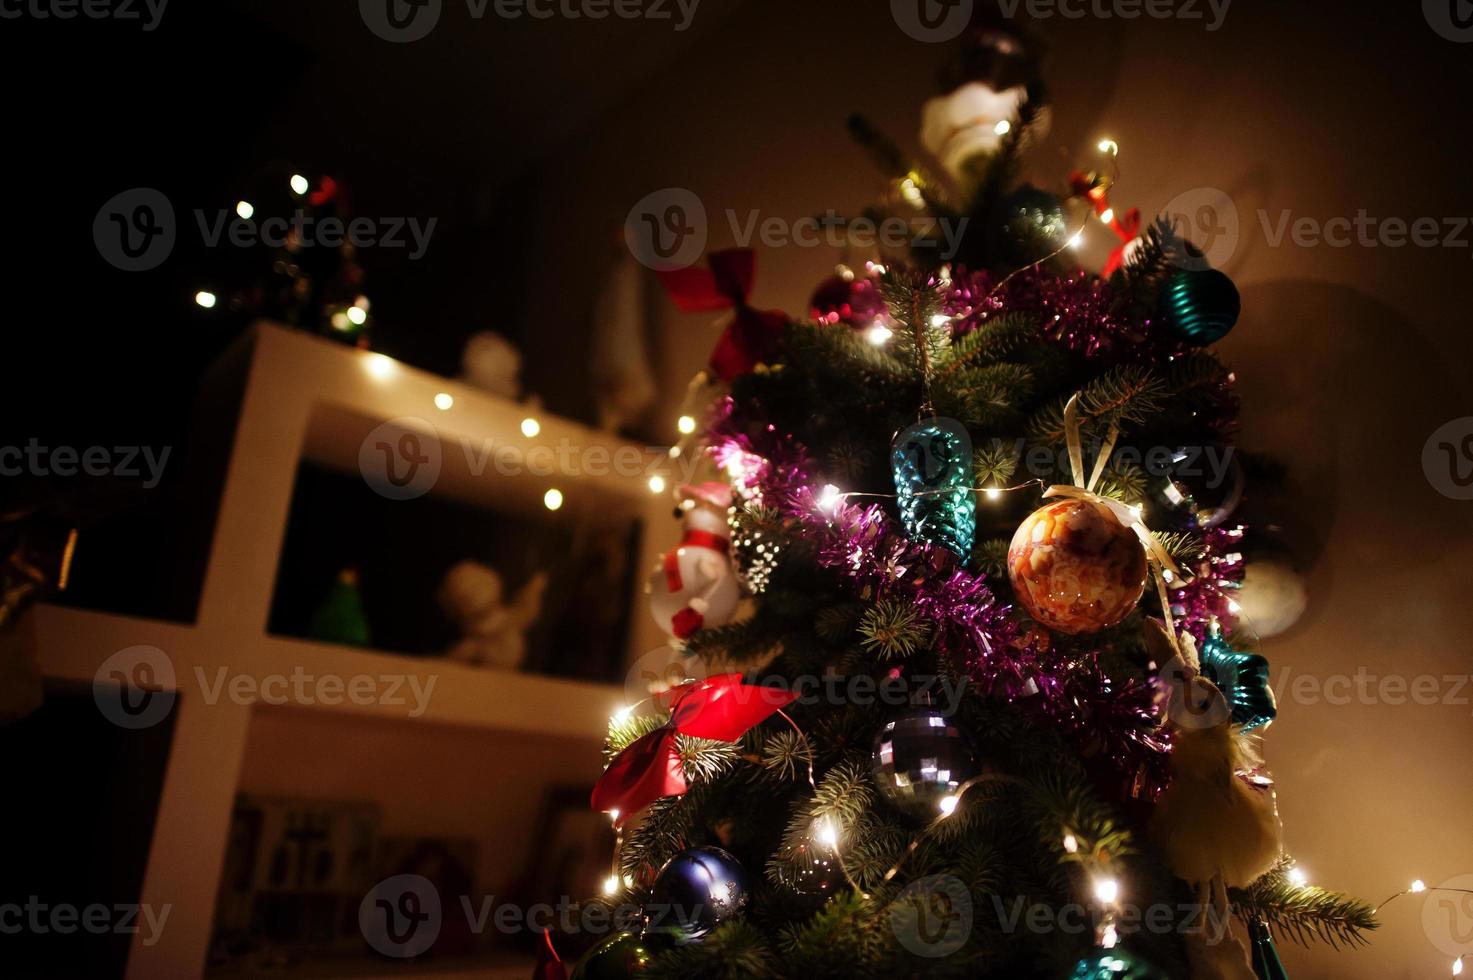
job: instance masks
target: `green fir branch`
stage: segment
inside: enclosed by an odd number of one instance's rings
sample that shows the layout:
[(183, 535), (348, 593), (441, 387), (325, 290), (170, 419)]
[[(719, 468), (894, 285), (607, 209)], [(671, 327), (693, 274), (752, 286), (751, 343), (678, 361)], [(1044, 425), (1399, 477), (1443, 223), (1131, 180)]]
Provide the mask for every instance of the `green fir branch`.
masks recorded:
[(1379, 926), (1374, 909), (1362, 901), (1335, 891), (1294, 883), (1287, 874), (1293, 862), (1287, 859), (1244, 889), (1230, 889), (1229, 895), (1234, 911), (1246, 921), (1262, 920), (1275, 934), (1306, 946), (1316, 939), (1333, 947), (1365, 945), (1368, 941), (1365, 934)]
[(931, 624), (923, 617), (913, 604), (892, 600), (882, 600), (866, 611), (861, 619), (858, 630), (863, 648), (886, 660), (904, 660), (921, 650), (929, 641), (932, 633)]

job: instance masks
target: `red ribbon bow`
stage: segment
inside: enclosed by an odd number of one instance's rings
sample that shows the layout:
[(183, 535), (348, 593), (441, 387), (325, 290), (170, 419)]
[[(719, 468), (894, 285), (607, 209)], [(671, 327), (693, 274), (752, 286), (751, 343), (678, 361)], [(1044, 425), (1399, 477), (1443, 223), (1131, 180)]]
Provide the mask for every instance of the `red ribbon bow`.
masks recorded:
[(731, 742), (797, 699), (795, 693), (767, 686), (743, 684), (740, 673), (719, 675), (673, 688), (655, 697), (672, 711), (667, 725), (634, 741), (614, 758), (594, 788), (591, 800), (593, 810), (603, 812), (617, 811), (615, 826), (621, 826), (628, 817), (661, 797), (683, 795), (687, 788), (676, 745), (676, 734)]
[[(1107, 279), (1123, 264), (1125, 248), (1138, 236), (1141, 224), (1139, 208), (1131, 208), (1123, 214), (1113, 213), (1108, 225), (1122, 242), (1110, 253), (1101, 275)], [(1106, 211), (1112, 211), (1105, 186), (1097, 176), (1074, 170), (1069, 179), (1073, 194), (1089, 200), (1096, 214), (1103, 216)]]
[(733, 308), (736, 312), (712, 351), (710, 366), (717, 378), (725, 382), (752, 371), (758, 363), (770, 362), (777, 353), (786, 316), (778, 311), (759, 311), (746, 304), (755, 277), (755, 255), (751, 249), (726, 249), (708, 255), (709, 270), (692, 267), (658, 272), (660, 280), (678, 308), (686, 312)]

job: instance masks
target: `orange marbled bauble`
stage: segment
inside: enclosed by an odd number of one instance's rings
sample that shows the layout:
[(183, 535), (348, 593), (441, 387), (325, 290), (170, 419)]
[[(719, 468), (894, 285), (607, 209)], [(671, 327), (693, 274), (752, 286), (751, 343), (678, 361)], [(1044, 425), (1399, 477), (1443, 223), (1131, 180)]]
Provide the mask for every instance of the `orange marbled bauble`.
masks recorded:
[(1034, 512), (1020, 525), (1011, 542), (1008, 554), (1009, 575), (1018, 599), (1034, 619), (1051, 630), (1071, 634), (1095, 632), (1118, 623), (1128, 615), (1142, 596), (1147, 578), (1146, 554), (1138, 537), (1102, 505), (1084, 500), (1065, 499), (1052, 502)]

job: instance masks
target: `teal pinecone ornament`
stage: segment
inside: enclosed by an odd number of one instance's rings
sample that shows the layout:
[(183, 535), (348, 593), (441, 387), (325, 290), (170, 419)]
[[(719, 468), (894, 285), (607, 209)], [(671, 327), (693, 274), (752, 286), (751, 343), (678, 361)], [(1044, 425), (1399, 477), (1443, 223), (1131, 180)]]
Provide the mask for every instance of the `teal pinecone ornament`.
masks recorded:
[(1270, 682), (1268, 661), (1263, 656), (1234, 650), (1219, 636), (1210, 636), (1202, 642), (1200, 652), (1201, 672), (1218, 687), (1230, 708), (1232, 720), (1246, 732), (1268, 725), (1276, 716), (1276, 700)]
[(972, 446), (965, 428), (954, 419), (927, 418), (900, 431), (892, 443), (891, 460), (899, 513), (911, 539), (942, 545), (963, 559), (970, 557), (975, 533), (975, 496), (971, 488)]
[(1241, 305), (1238, 290), (1229, 277), (1215, 269), (1178, 270), (1163, 285), (1159, 300), (1161, 316), (1182, 339), (1199, 346), (1206, 346), (1219, 340), (1229, 332), (1238, 319)]

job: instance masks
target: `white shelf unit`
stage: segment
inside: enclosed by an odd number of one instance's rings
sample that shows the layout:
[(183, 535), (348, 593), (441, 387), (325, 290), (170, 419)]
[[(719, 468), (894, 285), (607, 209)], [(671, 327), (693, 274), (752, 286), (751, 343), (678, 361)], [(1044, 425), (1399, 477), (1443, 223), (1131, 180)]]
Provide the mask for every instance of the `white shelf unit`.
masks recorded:
[[(186, 624), (47, 605), (38, 608), (29, 629), (45, 677), (93, 684), (102, 663), (115, 652), (139, 644), (164, 649), (175, 669), (175, 728), (139, 901), (173, 907), (166, 929), (153, 947), (135, 938), (128, 960), (128, 980), (195, 977), (204, 972), (231, 811), (237, 792), (260, 789), (240, 782), (243, 769), (284, 775), (286, 784), (312, 786), (331, 773), (334, 759), (314, 757), (313, 725), (392, 726), (395, 740), (428, 739), (442, 748), (457, 737), (477, 755), (464, 761), (480, 779), (495, 781), (512, 756), (546, 764), (545, 785), (576, 772), (592, 775), (607, 718), (624, 700), (620, 686), (477, 668), (443, 659), (411, 657), (268, 634), (267, 623), (297, 468), (303, 459), (356, 475), (362, 436), (382, 422), (408, 416), (432, 424), (446, 447), (459, 438), (504, 445), (564, 444), (602, 457), (650, 450), (386, 358), (271, 324), (257, 324), (205, 384), (229, 392), (231, 372), (246, 371), (243, 395), (229, 441), (228, 465), (194, 623)], [(619, 476), (559, 472), (554, 476), (477, 474), (447, 447), (439, 480), (429, 492), (512, 513), (541, 509), (544, 490), (555, 485), (564, 493), (563, 513), (616, 506), (634, 511), (644, 522), (637, 572), (653, 566), (671, 514), (668, 496), (652, 494), (643, 471)], [(221, 667), (256, 680), (302, 668), (318, 675), (397, 674), (436, 682), (424, 714), (410, 718), (407, 706), (338, 704), (275, 708), (200, 697), (196, 670), (214, 678)], [(247, 760), (254, 722), (268, 719), (276, 748), (297, 723), (302, 743), (296, 757)], [(648, 615), (632, 614), (626, 662), (664, 642)], [(525, 810), (514, 824), (530, 837), (540, 787), (523, 782), (508, 803)], [(532, 414), (542, 427), (535, 440), (522, 435), (521, 422)], [(526, 840), (505, 840), (502, 861), (525, 849)], [(398, 793), (393, 775), (385, 773), (380, 792)], [(441, 393), (454, 398), (449, 411), (435, 407)], [(567, 760), (570, 744), (583, 747), (583, 755)], [(485, 751), (487, 744), (507, 746), (505, 754)]]

